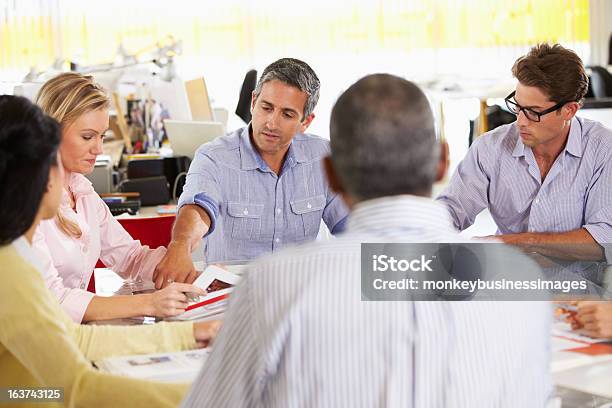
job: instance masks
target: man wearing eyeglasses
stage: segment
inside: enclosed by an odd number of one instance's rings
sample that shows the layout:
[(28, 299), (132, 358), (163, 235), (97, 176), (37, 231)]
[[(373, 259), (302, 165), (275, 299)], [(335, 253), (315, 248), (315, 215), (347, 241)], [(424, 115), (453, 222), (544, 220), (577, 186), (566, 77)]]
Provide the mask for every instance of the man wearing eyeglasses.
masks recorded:
[(576, 116), (588, 87), (588, 79), (581, 60), (574, 52), (559, 45), (539, 44), (515, 62), (511, 72), (518, 81), (516, 88), (505, 100), (508, 108), (517, 115), (517, 120), (487, 133), (476, 140), (458, 167), (445, 191), (437, 198), (448, 207), (456, 228), (463, 230), (470, 226), (481, 211), (488, 208), (498, 228), (497, 239), (518, 246), (529, 252), (570, 261), (612, 261), (612, 139), (612, 132), (599, 123)]

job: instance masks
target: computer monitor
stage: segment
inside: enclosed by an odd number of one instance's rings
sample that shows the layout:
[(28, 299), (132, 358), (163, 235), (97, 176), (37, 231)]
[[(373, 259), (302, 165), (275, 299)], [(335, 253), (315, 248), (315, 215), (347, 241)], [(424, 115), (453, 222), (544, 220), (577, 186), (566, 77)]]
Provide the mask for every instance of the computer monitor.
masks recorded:
[(195, 152), (202, 144), (207, 143), (224, 134), (224, 128), (222, 124), (218, 122), (202, 121), (186, 121), (166, 119), (164, 123), (168, 138), (175, 156), (186, 156), (193, 160)]

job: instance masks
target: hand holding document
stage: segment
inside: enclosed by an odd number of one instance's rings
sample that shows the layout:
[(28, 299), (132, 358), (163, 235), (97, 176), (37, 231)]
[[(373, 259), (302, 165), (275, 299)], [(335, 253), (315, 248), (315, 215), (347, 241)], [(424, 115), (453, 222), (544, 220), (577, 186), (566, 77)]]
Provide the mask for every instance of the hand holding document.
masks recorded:
[(187, 301), (191, 298), (197, 298), (201, 295), (205, 294), (201, 289), (193, 285), (182, 283), (173, 283), (162, 289), (147, 295), (150, 300), (150, 310), (149, 315), (159, 317), (168, 317), (175, 316), (182, 313), (188, 305)]
[(595, 301), (588, 300), (584, 301), (555, 302), (555, 315), (571, 325), (572, 330), (589, 337), (607, 339), (612, 340), (612, 301)]
[(612, 301), (584, 301), (578, 302), (575, 321), (572, 325), (573, 329), (591, 337), (607, 339), (612, 340)]
[(199, 319), (215, 315), (221, 313), (225, 310), (227, 304), (227, 300), (234, 287), (240, 280), (239, 276), (214, 265), (207, 267), (193, 283), (193, 285), (203, 290), (205, 295), (194, 296), (189, 302), (184, 313), (173, 318), (177, 320), (188, 320)]
[(553, 302), (554, 308), (554, 315), (556, 320), (565, 322), (573, 325), (575, 321), (575, 317), (577, 312), (577, 301), (566, 301), (568, 302), (561, 301), (557, 301)]

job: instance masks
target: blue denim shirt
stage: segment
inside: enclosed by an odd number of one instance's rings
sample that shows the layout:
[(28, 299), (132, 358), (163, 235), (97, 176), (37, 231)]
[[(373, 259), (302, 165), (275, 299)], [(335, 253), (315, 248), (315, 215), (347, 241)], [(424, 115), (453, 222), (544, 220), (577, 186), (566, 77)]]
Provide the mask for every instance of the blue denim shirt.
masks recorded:
[(314, 240), (317, 236), (322, 218), (333, 234), (342, 232), (349, 211), (340, 197), (331, 191), (323, 170), (322, 159), (330, 153), (329, 141), (317, 136), (306, 134), (297, 134), (289, 147), (281, 172), (278, 176), (269, 168), (250, 141), (249, 127), (245, 127), (201, 146), (197, 151), (188, 173), (187, 180), (179, 200), (179, 208), (187, 204), (196, 204), (207, 212), (211, 220), (211, 225), (203, 243), (206, 263), (241, 261), (250, 260), (262, 254), (276, 251), (288, 245)]

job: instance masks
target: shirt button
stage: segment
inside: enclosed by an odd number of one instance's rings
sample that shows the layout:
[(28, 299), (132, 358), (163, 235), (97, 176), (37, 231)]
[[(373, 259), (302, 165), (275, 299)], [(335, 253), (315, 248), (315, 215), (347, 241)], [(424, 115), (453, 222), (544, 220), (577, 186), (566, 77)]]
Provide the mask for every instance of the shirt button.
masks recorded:
[(85, 285), (83, 282), (80, 286), (81, 289), (85, 289)]
[(83, 253), (87, 253), (88, 252), (88, 248), (87, 246), (83, 246), (82, 251)]
[(248, 215), (248, 210), (246, 209), (244, 209), (243, 213), (244, 215)]
[(281, 208), (277, 208), (276, 211), (277, 215), (280, 215), (282, 211)]
[(311, 203), (307, 203), (307, 208), (309, 209), (313, 208), (312, 207)]
[(279, 237), (278, 239), (277, 237), (275, 240), (276, 243), (279, 243), (280, 241)]
[(536, 198), (535, 201), (536, 204), (539, 204), (540, 201), (539, 198)]

